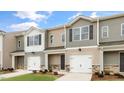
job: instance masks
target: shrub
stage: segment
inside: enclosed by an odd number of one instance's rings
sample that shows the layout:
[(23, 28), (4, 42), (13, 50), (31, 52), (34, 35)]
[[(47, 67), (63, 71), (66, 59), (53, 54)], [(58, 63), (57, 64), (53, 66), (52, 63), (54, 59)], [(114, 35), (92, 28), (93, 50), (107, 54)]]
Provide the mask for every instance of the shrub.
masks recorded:
[(58, 72), (53, 72), (54, 75), (58, 75)]
[(38, 72), (35, 70), (33, 70), (34, 75), (36, 73)]

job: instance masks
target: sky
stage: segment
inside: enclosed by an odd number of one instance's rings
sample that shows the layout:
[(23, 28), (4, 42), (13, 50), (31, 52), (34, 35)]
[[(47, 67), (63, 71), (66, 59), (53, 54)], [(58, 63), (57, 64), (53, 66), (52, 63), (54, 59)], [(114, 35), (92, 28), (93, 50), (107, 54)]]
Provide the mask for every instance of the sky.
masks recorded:
[(121, 13), (124, 13), (124, 11), (0, 11), (0, 30), (6, 31), (7, 32), (20, 31), (29, 29), (32, 26), (37, 27), (42, 29), (49, 28), (60, 25), (64, 24), (71, 21), (72, 20), (76, 17), (80, 15), (88, 16), (93, 18), (98, 17), (104, 16), (108, 16)]

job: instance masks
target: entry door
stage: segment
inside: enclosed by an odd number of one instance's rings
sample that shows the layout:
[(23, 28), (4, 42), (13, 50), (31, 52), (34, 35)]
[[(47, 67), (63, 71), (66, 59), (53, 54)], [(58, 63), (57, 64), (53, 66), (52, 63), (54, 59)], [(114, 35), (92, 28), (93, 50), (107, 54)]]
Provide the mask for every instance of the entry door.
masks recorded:
[(70, 71), (73, 72), (79, 72), (88, 73), (92, 73), (92, 61), (91, 56), (87, 55), (74, 55), (70, 57)]
[(65, 55), (61, 55), (61, 70), (64, 70), (65, 68)]
[(121, 53), (120, 56), (120, 72), (124, 72), (124, 53)]

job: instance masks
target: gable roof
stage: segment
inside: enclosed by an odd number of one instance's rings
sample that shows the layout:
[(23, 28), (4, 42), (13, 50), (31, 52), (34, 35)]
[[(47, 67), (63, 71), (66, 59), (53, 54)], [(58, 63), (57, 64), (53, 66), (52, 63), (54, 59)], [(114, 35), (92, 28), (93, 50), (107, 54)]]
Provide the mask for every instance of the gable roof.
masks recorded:
[(28, 34), (34, 30), (36, 30), (40, 32), (44, 32), (45, 30), (46, 29), (42, 29), (32, 26), (24, 33), (27, 34)]
[(78, 16), (68, 23), (67, 25), (71, 25), (80, 19), (82, 19), (92, 22), (96, 20), (97, 19), (86, 16), (80, 15)]

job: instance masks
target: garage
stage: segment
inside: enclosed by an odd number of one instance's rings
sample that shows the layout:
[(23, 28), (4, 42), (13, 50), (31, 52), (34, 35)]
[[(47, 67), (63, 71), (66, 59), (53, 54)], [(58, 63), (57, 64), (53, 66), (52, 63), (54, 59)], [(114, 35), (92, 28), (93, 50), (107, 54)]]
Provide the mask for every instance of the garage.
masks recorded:
[(33, 57), (28, 57), (27, 61), (28, 59), (28, 70), (40, 70), (41, 69), (41, 65), (40, 62), (41, 64), (40, 60), (40, 56), (37, 56)]
[(70, 72), (77, 72), (88, 73), (92, 73), (92, 56), (90, 55), (74, 55), (70, 56)]

